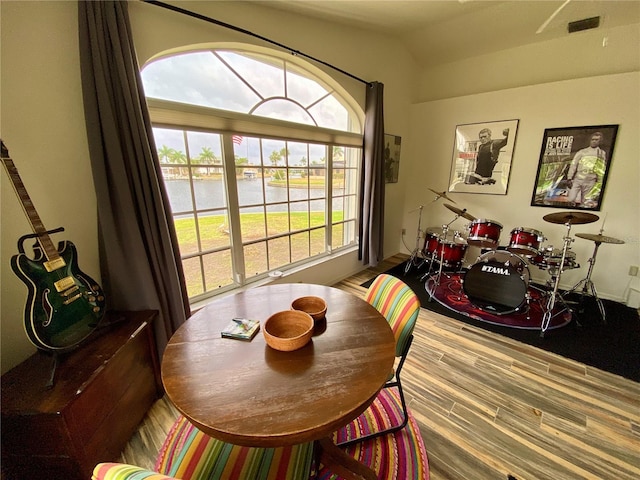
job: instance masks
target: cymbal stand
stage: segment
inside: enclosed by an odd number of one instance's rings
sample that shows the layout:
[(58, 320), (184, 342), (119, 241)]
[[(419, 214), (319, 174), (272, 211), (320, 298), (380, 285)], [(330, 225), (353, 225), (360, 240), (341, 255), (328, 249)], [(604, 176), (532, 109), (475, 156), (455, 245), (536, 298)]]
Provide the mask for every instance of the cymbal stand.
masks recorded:
[[(583, 306), (584, 297), (590, 290), (591, 296), (595, 299), (602, 318), (603, 323), (606, 324), (606, 315), (604, 305), (597, 295), (595, 285), (591, 279), (592, 272), (596, 261), (596, 256), (599, 248), (602, 242), (596, 241), (592, 256), (588, 261), (590, 265), (589, 266), (588, 272), (586, 277), (578, 282), (575, 286), (565, 293), (565, 296), (570, 294), (577, 290), (580, 285), (583, 285), (579, 304)], [(599, 233), (602, 234), (603, 230)]]
[[(562, 296), (558, 294), (559, 286), (561, 275), (564, 269), (566, 254), (570, 247), (570, 244), (574, 241), (570, 236), (571, 222), (567, 222), (565, 225), (567, 229), (566, 236), (562, 239), (564, 240), (563, 244), (562, 255), (558, 269), (553, 284), (553, 288), (547, 301), (546, 308), (543, 317), (540, 336), (543, 337), (548, 329), (552, 318), (569, 309)], [(564, 305), (564, 309), (554, 315), (553, 314), (553, 310), (557, 299)]]
[(406, 263), (404, 271), (405, 275), (406, 275), (414, 264), (417, 265), (417, 260), (419, 259), (420, 251), (420, 240), (422, 235), (421, 222), (422, 213), (423, 209), (423, 205), (419, 205), (419, 216), (416, 235), (416, 243), (415, 247)]

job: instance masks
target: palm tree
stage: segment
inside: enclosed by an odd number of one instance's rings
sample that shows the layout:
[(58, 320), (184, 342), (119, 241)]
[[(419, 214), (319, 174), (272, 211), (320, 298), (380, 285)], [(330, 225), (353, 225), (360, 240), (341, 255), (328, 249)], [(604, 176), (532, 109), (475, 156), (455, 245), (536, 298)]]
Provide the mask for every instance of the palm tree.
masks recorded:
[[(180, 164), (187, 164), (187, 157), (185, 153), (184, 152), (173, 149), (172, 150), (170, 157), (171, 163)], [(183, 176), (183, 172), (182, 168), (179, 168), (179, 174)]]
[(159, 159), (161, 163), (169, 163), (170, 160), (175, 150), (165, 145), (162, 145), (158, 151), (157, 151)]
[(269, 158), (271, 162), (274, 167), (278, 165), (278, 163), (282, 158), (282, 153), (274, 150), (270, 155)]
[(203, 146), (200, 154), (198, 158), (199, 158), (200, 163), (205, 164), (211, 164), (216, 163), (217, 158), (213, 152), (210, 147), (204, 147)]
[(206, 170), (207, 175), (211, 174), (210, 173), (210, 169), (209, 165), (219, 163), (217, 161), (218, 159), (211, 149), (210, 147), (203, 147), (199, 156), (197, 160), (199, 164), (203, 164), (207, 165)]

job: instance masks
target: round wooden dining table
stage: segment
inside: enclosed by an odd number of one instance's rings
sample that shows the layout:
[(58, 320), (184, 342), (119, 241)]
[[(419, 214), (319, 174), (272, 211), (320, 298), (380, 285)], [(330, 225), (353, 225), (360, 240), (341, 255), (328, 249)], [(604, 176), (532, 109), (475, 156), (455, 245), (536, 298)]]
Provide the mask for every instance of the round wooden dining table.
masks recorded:
[[(359, 416), (372, 402), (392, 372), (395, 354), (394, 335), (386, 319), (364, 299), (333, 287), (311, 284), (292, 283), (263, 286), (215, 300), (188, 319), (172, 336), (163, 354), (161, 373), (166, 393), (173, 404), (192, 424), (210, 436), (232, 444), (255, 447), (277, 447), (316, 441), (331, 449), (327, 441), (332, 433)], [(260, 320), (261, 324), (273, 313), (290, 309), (293, 299), (308, 295), (321, 296), (327, 303), (326, 319), (316, 322), (312, 339), (306, 346), (291, 352), (276, 351), (267, 345), (261, 331), (250, 341), (222, 338), (221, 331), (235, 317)]]

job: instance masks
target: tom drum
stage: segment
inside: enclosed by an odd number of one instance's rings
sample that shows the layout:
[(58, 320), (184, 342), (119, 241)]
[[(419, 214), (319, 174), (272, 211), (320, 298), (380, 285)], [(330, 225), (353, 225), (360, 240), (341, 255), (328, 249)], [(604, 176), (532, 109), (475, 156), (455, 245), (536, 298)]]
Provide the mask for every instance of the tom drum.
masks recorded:
[(467, 238), (468, 244), (484, 248), (497, 248), (503, 225), (493, 220), (485, 219), (476, 219), (469, 226), (469, 234)]
[(512, 230), (511, 235), (510, 242), (507, 248), (508, 251), (518, 254), (528, 256), (534, 256), (538, 254), (541, 245), (545, 238), (542, 232), (534, 229), (520, 227)]

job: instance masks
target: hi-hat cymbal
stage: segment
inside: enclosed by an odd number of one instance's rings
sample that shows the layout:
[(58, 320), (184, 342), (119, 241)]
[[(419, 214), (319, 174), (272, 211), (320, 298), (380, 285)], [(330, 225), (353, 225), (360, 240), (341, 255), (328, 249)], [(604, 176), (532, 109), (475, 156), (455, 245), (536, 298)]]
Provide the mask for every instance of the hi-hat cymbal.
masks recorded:
[(433, 226), (425, 229), (425, 232), (429, 234), (435, 235), (439, 235), (438, 236), (442, 233), (443, 229), (442, 227)]
[(472, 216), (471, 214), (467, 213), (466, 209), (462, 209), (462, 210), (452, 205), (448, 204), (445, 203), (444, 206), (448, 209), (460, 216), (464, 218), (472, 221), (476, 220), (476, 217)]
[(442, 198), (444, 198), (454, 203), (456, 203), (454, 200), (447, 196), (446, 191), (440, 192), (430, 188), (427, 189), (434, 193), (438, 196), (438, 198), (436, 198), (436, 200), (441, 197)]
[(577, 237), (585, 239), (598, 243), (621, 244), (626, 243), (622, 240), (611, 237), (606, 236), (599, 234), (577, 233), (576, 234)]
[(591, 223), (596, 221), (600, 218), (597, 215), (585, 212), (559, 212), (545, 215), (542, 219), (550, 223), (563, 224), (569, 223), (572, 224), (582, 224)]

